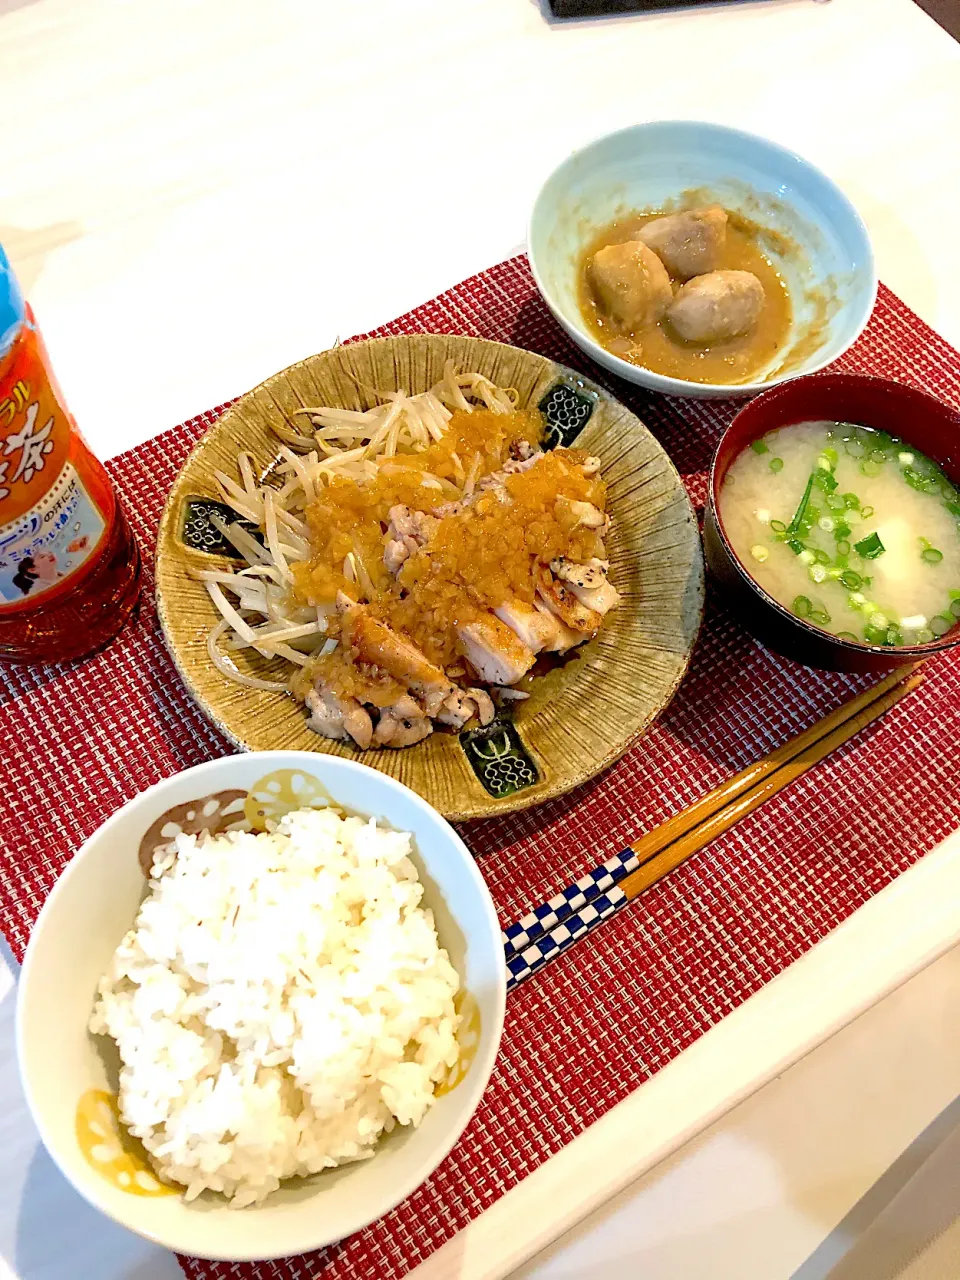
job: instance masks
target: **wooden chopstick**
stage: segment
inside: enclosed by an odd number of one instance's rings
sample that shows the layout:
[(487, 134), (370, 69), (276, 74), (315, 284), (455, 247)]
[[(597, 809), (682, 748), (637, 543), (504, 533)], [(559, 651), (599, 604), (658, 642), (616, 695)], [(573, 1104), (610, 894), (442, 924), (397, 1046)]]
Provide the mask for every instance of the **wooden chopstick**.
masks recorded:
[(732, 777), (691, 805), (640, 837), (630, 845), (642, 865), (669, 844), (699, 825), (716, 812), (759, 784), (767, 777), (810, 746), (864, 710), (884, 694), (902, 684), (921, 664), (911, 664), (898, 669), (854, 698), (843, 704), (806, 730)]
[(763, 759), (746, 769), (678, 815), (642, 837), (631, 846), (641, 857), (641, 865), (620, 881), (619, 887), (629, 901), (735, 824), (875, 720), (922, 683), (924, 677), (912, 665), (893, 673)]

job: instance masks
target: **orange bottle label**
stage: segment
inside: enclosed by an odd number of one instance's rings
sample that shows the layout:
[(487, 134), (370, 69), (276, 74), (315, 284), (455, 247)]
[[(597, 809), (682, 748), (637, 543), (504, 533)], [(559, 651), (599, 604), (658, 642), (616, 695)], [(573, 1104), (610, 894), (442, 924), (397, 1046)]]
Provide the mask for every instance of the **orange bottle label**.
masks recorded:
[(62, 585), (92, 555), (104, 534), (105, 522), (70, 458), (72, 422), (57, 399), (46, 369), (38, 333), (29, 319), (0, 378), (0, 605), (20, 604)]

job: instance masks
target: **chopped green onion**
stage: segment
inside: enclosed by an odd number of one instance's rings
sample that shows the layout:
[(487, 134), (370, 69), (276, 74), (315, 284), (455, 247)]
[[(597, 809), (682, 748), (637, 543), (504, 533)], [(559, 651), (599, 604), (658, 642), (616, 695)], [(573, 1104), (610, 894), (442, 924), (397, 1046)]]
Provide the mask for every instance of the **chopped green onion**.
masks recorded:
[(769, 452), (767, 444), (761, 439), (752, 442), (751, 447), (756, 454), (763, 454)]
[(905, 451), (898, 453), (898, 460), (904, 467), (912, 465), (915, 460), (914, 454)]
[(956, 618), (960, 618), (960, 600), (954, 598), (949, 607), (951, 612)]
[(885, 632), (891, 624), (889, 619), (878, 609), (874, 609), (870, 615), (870, 625), (877, 629)]
[(873, 448), (869, 454), (869, 460), (873, 462), (884, 463), (887, 458), (887, 454), (885, 450), (881, 448)]
[(853, 633), (849, 631), (841, 631), (835, 634), (838, 638), (859, 643), (859, 638)]
[(901, 646), (903, 643), (903, 638), (900, 632), (894, 625), (887, 629), (886, 638), (886, 644), (893, 646)]
[(844, 450), (850, 457), (857, 458), (862, 458), (866, 453), (866, 448), (861, 440), (855, 438), (844, 441)]
[(956, 516), (960, 516), (960, 501), (949, 500), (946, 504), (948, 512)]
[(811, 613), (813, 609), (812, 603), (808, 597), (800, 595), (795, 598), (792, 605), (792, 610), (798, 617), (808, 617)]
[(834, 532), (835, 527), (835, 522), (830, 516), (821, 516), (817, 522), (820, 529), (828, 533)]
[(861, 516), (865, 519), (869, 519), (874, 514), (875, 508), (871, 505), (861, 507), (860, 512)]
[(825, 581), (827, 576), (827, 570), (821, 563), (811, 565), (808, 571), (808, 575), (812, 581), (819, 584)]
[(839, 455), (836, 449), (828, 446), (822, 450), (822, 456), (826, 458), (834, 466), (839, 462)]
[(926, 547), (921, 554), (921, 559), (926, 562), (932, 564), (939, 563), (943, 558), (943, 552), (933, 547)]
[(751, 556), (760, 563), (764, 562), (768, 559), (769, 553), (768, 548), (761, 544), (755, 544), (750, 550)]
[(827, 565), (831, 563), (831, 557), (825, 550), (817, 548), (814, 551), (814, 555), (816, 562), (822, 565)]
[(928, 643), (934, 639), (934, 633), (929, 627), (921, 629), (917, 634), (916, 639), (917, 643), (923, 644)]
[(816, 561), (816, 556), (814, 551), (807, 548), (804, 548), (800, 553), (800, 558), (802, 562), (808, 565), (813, 565)]
[(783, 470), (784, 464), (782, 459), (778, 457), (775, 457), (770, 460), (769, 467), (771, 472), (778, 473)]
[(778, 533), (782, 533), (786, 532), (787, 526), (783, 521), (777, 520), (770, 520), (770, 529)]
[(855, 550), (865, 559), (875, 559), (885, 552), (885, 548), (878, 534), (875, 532), (855, 543)]
[(850, 525), (844, 521), (840, 521), (835, 524), (834, 533), (835, 538), (839, 541), (850, 537), (852, 530)]
[(846, 539), (842, 539), (837, 542), (836, 547), (837, 553), (842, 556), (849, 556), (851, 549), (851, 543)]
[(867, 604), (866, 597), (858, 591), (854, 591), (848, 598), (848, 603), (851, 608), (859, 610), (863, 610)]
[(930, 627), (936, 637), (939, 637), (947, 633), (955, 623), (955, 619), (946, 617), (942, 615), (937, 615), (930, 620)]
[(837, 481), (830, 471), (826, 470), (819, 470), (815, 473), (817, 485), (825, 492), (829, 493), (837, 488)]
[(840, 574), (840, 580), (844, 586), (851, 590), (857, 590), (862, 584), (862, 579), (860, 575), (854, 571), (850, 570), (846, 570)]
[(809, 502), (813, 486), (814, 478), (811, 474), (808, 480), (802, 497), (799, 505), (788, 527), (788, 531), (791, 535), (796, 534), (799, 530)]
[(831, 620), (829, 613), (823, 609), (815, 609), (810, 615), (810, 620), (821, 626), (826, 626)]
[(886, 642), (886, 628), (881, 629), (870, 623), (865, 627), (865, 637), (870, 644), (881, 645)]
[(881, 472), (883, 464), (872, 459), (866, 459), (860, 463), (860, 471), (864, 476), (873, 477), (878, 476)]
[(804, 550), (804, 546), (802, 542), (794, 538), (786, 540), (786, 545), (798, 556), (802, 554)]
[(845, 501), (841, 495), (832, 492), (826, 497), (826, 502), (829, 509), (838, 512), (846, 509)]
[(848, 510), (858, 510), (860, 507), (860, 501), (857, 495), (851, 492), (849, 492), (842, 495), (844, 504)]

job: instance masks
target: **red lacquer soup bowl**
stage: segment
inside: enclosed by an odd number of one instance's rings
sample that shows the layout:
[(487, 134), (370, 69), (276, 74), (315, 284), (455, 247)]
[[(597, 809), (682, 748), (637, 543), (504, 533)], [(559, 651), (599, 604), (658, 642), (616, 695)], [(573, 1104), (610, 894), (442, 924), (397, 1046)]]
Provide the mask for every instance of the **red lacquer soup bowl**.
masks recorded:
[(707, 562), (721, 588), (723, 599), (747, 630), (763, 644), (788, 658), (822, 669), (857, 672), (885, 671), (906, 662), (915, 661), (960, 644), (960, 623), (928, 643), (895, 647), (874, 645), (831, 635), (777, 601), (754, 580), (736, 555), (719, 516), (718, 495), (731, 464), (750, 445), (774, 429), (807, 421), (831, 420), (876, 428), (898, 437), (937, 464), (952, 483), (960, 487), (960, 413), (923, 392), (889, 380), (846, 374), (822, 374), (787, 382), (756, 398), (737, 414), (720, 441), (711, 472), (705, 521), (704, 537)]

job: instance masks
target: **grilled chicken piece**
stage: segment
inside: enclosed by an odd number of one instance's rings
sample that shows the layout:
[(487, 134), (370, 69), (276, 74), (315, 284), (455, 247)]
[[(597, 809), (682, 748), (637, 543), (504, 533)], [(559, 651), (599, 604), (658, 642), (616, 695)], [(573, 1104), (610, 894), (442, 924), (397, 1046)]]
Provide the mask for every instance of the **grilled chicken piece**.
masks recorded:
[(543, 455), (542, 451), (534, 448), (525, 442), (518, 442), (514, 447), (525, 446), (521, 451), (525, 456), (511, 459), (501, 468), (486, 475), (479, 479), (472, 495), (461, 500), (443, 504), (435, 509), (434, 515), (439, 518), (457, 515), (472, 506), (483, 493), (494, 491), (501, 502), (508, 503), (510, 499), (504, 483), (509, 476), (527, 471), (535, 465)]
[(385, 545), (384, 554), (384, 564), (388, 572), (394, 576), (398, 574), (402, 566), (415, 551), (417, 547), (409, 545), (412, 540), (406, 539), (388, 539)]
[(582, 604), (603, 616), (619, 603), (620, 595), (607, 578), (609, 562), (595, 558), (583, 565), (561, 558), (551, 562), (550, 568), (555, 577), (565, 583)]
[(556, 633), (553, 639), (544, 648), (544, 652), (564, 653), (589, 639), (589, 634), (573, 630), (565, 625), (548, 607), (542, 600), (538, 598), (535, 608), (550, 619), (555, 626)]
[(537, 448), (528, 441), (522, 438), (512, 442), (509, 447), (510, 459), (518, 461), (526, 461), (536, 453), (540, 452)]
[(562, 494), (555, 499), (555, 513), (559, 522), (570, 532), (579, 527), (597, 530), (602, 537), (607, 531), (610, 523), (609, 517), (595, 505), (584, 501), (573, 500)]
[(558, 626), (556, 619), (549, 614), (545, 614), (520, 600), (513, 600), (493, 610), (495, 616), (508, 626), (525, 645), (535, 654), (546, 648), (556, 639)]
[(345, 647), (353, 650), (359, 660), (378, 667), (421, 699), (427, 716), (434, 716), (455, 688), (442, 669), (436, 666), (408, 639), (399, 635), (370, 614), (366, 606), (357, 604), (341, 592), (336, 603), (342, 614), (341, 633)]
[(325, 686), (321, 685), (307, 694), (305, 702), (311, 714), (307, 722), (308, 728), (329, 739), (347, 741), (352, 740), (362, 749), (369, 748), (373, 735), (373, 727), (370, 715), (355, 699), (340, 697)]
[(540, 459), (543, 455), (542, 450), (530, 448), (525, 457), (509, 460), (499, 469), (489, 473), (480, 479), (477, 483), (477, 488), (482, 491), (495, 487), (502, 487), (506, 478), (512, 475), (519, 474), (531, 469)]
[(585, 563), (579, 563), (561, 557), (550, 562), (550, 569), (554, 576), (572, 585), (588, 588), (600, 587), (606, 579), (610, 562), (595, 558)]
[(459, 628), (458, 635), (465, 655), (482, 680), (489, 684), (508, 685), (515, 683), (528, 671), (535, 661), (535, 655), (531, 648), (522, 642), (506, 624), (492, 614), (487, 614)]
[(476, 704), (478, 717), (482, 726), (490, 724), (495, 717), (496, 709), (492, 698), (484, 689), (472, 688), (468, 691)]
[(495, 708), (492, 700), (486, 690), (472, 688), (465, 691), (459, 689), (446, 700), (436, 718), (440, 722), (451, 726), (459, 730), (476, 716), (482, 725), (489, 724), (495, 714)]
[(598, 587), (588, 588), (569, 583), (571, 592), (575, 595), (581, 604), (602, 618), (611, 610), (617, 607), (620, 601), (620, 595), (616, 588), (608, 580), (604, 580)]
[(477, 703), (471, 694), (457, 688), (453, 693), (446, 698), (436, 716), (437, 721), (457, 729), (462, 728), (477, 712)]
[(398, 749), (415, 744), (423, 740), (433, 732), (433, 724), (420, 705), (408, 695), (399, 699), (396, 703), (382, 711), (373, 738), (374, 744)]
[(404, 504), (397, 504), (388, 511), (389, 522), (384, 553), (384, 564), (388, 571), (395, 576), (407, 559), (428, 542), (436, 528), (437, 522), (436, 518), (426, 513), (413, 510)]
[(570, 584), (556, 578), (546, 569), (541, 569), (538, 578), (537, 589), (540, 597), (551, 611), (568, 627), (579, 632), (592, 633), (598, 629), (602, 620), (602, 615), (581, 602)]

